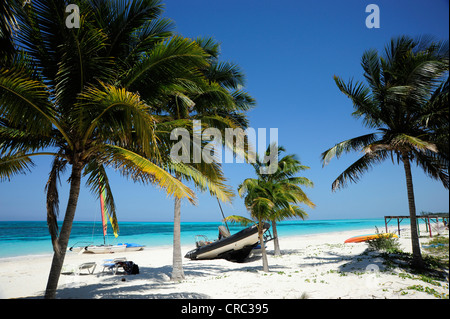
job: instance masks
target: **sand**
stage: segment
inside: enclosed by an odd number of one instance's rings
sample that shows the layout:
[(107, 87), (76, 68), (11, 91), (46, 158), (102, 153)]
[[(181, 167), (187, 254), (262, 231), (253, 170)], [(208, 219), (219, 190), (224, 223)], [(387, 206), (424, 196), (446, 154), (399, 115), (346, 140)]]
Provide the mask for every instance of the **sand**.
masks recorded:
[[(449, 295), (448, 279), (437, 282), (426, 282), (398, 267), (387, 267), (377, 252), (367, 252), (367, 243), (344, 244), (345, 239), (360, 234), (373, 233), (373, 229), (280, 238), (282, 256), (273, 256), (273, 242), (267, 243), (269, 268), (268, 273), (262, 271), (262, 261), (260, 256), (253, 256), (245, 263), (235, 263), (224, 260), (193, 261), (183, 258), (185, 279), (178, 282), (171, 281), (170, 276), (172, 269), (172, 247), (147, 247), (142, 251), (102, 255), (67, 253), (65, 261), (65, 270), (86, 262), (97, 262), (94, 274), (61, 275), (56, 298), (93, 299), (111, 298), (126, 299), (197, 298), (229, 299), (284, 299), (297, 299), (301, 298), (320, 299), (334, 298), (359, 299), (386, 298), (390, 299), (435, 298)], [(29, 256), (0, 259), (0, 298), (42, 298), (46, 284), (52, 257), (48, 256)], [(103, 259), (124, 257), (139, 265), (140, 271), (139, 275), (113, 274), (103, 271)], [(408, 229), (403, 229), (399, 241), (403, 250), (407, 252), (411, 252), (411, 246)], [(185, 246), (181, 248), (184, 255), (193, 246)], [(429, 241), (429, 237), (421, 237), (421, 244)], [(444, 232), (448, 237), (448, 229)]]

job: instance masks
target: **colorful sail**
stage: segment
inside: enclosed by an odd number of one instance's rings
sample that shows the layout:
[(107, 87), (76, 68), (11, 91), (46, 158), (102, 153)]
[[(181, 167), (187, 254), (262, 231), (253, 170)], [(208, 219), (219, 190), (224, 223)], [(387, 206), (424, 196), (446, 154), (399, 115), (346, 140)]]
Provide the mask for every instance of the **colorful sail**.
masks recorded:
[(100, 198), (101, 212), (103, 231), (103, 235), (105, 239), (107, 235), (107, 218), (106, 214), (107, 214), (105, 206), (105, 190), (103, 189), (104, 190), (100, 190)]
[(104, 238), (106, 238), (107, 232), (107, 224), (108, 218), (110, 222), (113, 230), (114, 235), (117, 239), (118, 233), (117, 220), (108, 214), (108, 211), (106, 205), (105, 207), (106, 196), (106, 192), (104, 187), (100, 192), (100, 196), (101, 212), (102, 218), (103, 232)]

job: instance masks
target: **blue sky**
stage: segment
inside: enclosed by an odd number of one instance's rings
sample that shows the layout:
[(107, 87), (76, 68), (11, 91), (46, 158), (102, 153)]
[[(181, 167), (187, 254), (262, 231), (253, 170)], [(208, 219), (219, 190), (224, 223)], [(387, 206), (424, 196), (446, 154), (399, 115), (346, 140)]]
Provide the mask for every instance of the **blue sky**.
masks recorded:
[[(418, 1), (412, 0), (380, 1), (376, 0), (314, 1), (280, 0), (275, 1), (239, 0), (216, 1), (206, 0), (167, 0), (164, 15), (173, 19), (177, 26), (177, 32), (187, 37), (211, 36), (221, 43), (221, 59), (239, 64), (247, 77), (246, 89), (257, 101), (257, 107), (248, 113), (252, 128), (278, 128), (278, 141), (288, 152), (297, 154), (303, 164), (311, 167), (301, 175), (311, 179), (316, 186), (305, 190), (317, 208), (307, 209), (310, 219), (373, 218), (387, 215), (408, 215), (407, 195), (403, 167), (388, 161), (376, 167), (357, 183), (337, 192), (331, 192), (331, 182), (357, 158), (358, 154), (346, 155), (322, 168), (319, 155), (337, 142), (369, 132), (351, 114), (353, 109), (351, 101), (338, 90), (333, 80), (333, 75), (338, 75), (346, 80), (352, 77), (362, 79), (361, 57), (364, 51), (371, 48), (381, 51), (392, 37), (405, 34), (413, 37), (428, 33), (439, 39), (448, 39), (449, 13), (449, 0)], [(46, 220), (44, 189), (51, 163), (49, 158), (39, 158), (31, 174), (15, 176), (11, 181), (0, 183), (0, 220)], [(173, 221), (173, 202), (162, 190), (133, 183), (110, 171), (111, 186), (114, 193), (119, 221)], [(449, 194), (439, 182), (430, 179), (421, 171), (413, 166), (413, 177), (417, 211), (448, 211)], [(206, 195), (198, 194), (198, 206), (182, 203), (182, 221), (220, 221), (221, 215), (216, 200)], [(100, 220), (99, 203), (85, 186), (81, 192), (75, 220)], [(224, 164), (224, 170), (234, 190), (246, 177), (254, 177), (253, 168), (247, 164)], [(368, 29), (364, 23), (368, 14), (364, 10), (372, 2), (380, 7), (380, 29)], [(236, 197), (232, 204), (222, 205), (225, 214), (247, 215), (242, 199)], [(61, 219), (64, 213), (68, 195), (67, 174), (60, 189)]]

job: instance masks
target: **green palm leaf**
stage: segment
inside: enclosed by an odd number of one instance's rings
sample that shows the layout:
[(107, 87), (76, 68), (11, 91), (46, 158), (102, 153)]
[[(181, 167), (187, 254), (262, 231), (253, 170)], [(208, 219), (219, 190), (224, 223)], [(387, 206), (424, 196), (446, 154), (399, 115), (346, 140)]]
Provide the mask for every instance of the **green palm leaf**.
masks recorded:
[(30, 131), (35, 132), (38, 134), (48, 135), (53, 124), (64, 133), (56, 117), (56, 113), (49, 100), (49, 95), (46, 86), (40, 81), (31, 78), (29, 72), (20, 68), (4, 68), (0, 70), (0, 115), (15, 127), (27, 128)]
[(118, 146), (110, 145), (104, 145), (98, 150), (101, 154), (98, 155), (100, 161), (106, 165), (111, 166), (117, 169), (120, 169), (123, 174), (130, 177), (134, 180), (139, 181), (156, 184), (158, 186), (166, 190), (167, 194), (179, 198), (187, 198), (191, 203), (195, 203), (195, 194), (186, 186), (166, 171), (146, 158), (131, 151)]
[(320, 155), (322, 160), (323, 166), (327, 165), (332, 158), (335, 157), (339, 158), (343, 153), (347, 153), (353, 151), (359, 151), (371, 144), (379, 140), (379, 137), (377, 133), (372, 133), (364, 135), (344, 141), (337, 144), (333, 147), (327, 150)]
[[(122, 82), (125, 87), (146, 87), (149, 95), (149, 89), (153, 95), (162, 83), (169, 83), (173, 81), (181, 75), (185, 78), (189, 73), (191, 78), (200, 76), (195, 70), (207, 65), (206, 59), (207, 55), (202, 48), (193, 41), (178, 36), (166, 41), (158, 43), (149, 54), (132, 68), (125, 77)], [(146, 90), (139, 90), (145, 99), (147, 95)]]
[(225, 217), (224, 221), (227, 222), (229, 222), (239, 224), (245, 227), (248, 226), (255, 224), (255, 221), (242, 216), (235, 215), (232, 215)]
[(22, 173), (25, 173), (31, 171), (30, 167), (35, 166), (29, 156), (17, 154), (19, 155), (12, 155), (14, 156), (2, 154), (0, 152), (0, 182), (7, 181), (5, 180), (10, 180), (12, 176)]

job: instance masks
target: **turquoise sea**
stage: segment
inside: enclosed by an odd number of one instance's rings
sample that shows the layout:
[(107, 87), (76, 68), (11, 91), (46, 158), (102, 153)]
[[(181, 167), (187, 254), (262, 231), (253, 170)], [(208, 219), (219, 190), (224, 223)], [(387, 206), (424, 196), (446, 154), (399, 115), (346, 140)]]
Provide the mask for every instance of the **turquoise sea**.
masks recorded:
[[(0, 221), (0, 258), (28, 255), (52, 254), (52, 247), (46, 221)], [(278, 236), (290, 236), (323, 233), (339, 231), (355, 230), (355, 235), (359, 234), (358, 229), (373, 229), (374, 233), (377, 226), (380, 231), (384, 231), (384, 219), (349, 219), (327, 220), (306, 220), (284, 221), (277, 224)], [(171, 246), (173, 239), (173, 222), (120, 222), (119, 226), (120, 230), (119, 237), (115, 238), (110, 229), (108, 229), (109, 235), (106, 240), (106, 244), (129, 243), (136, 243), (146, 245), (146, 247)], [(74, 245), (79, 246), (89, 243), (94, 244), (103, 244), (103, 236), (101, 223), (85, 222), (74, 222), (69, 243), (69, 247)], [(218, 235), (218, 227), (222, 223), (206, 222), (182, 222), (181, 227), (181, 244), (195, 246), (195, 235), (205, 235), (210, 239), (216, 239)], [(244, 228), (243, 227), (229, 224), (230, 231), (232, 234)]]

